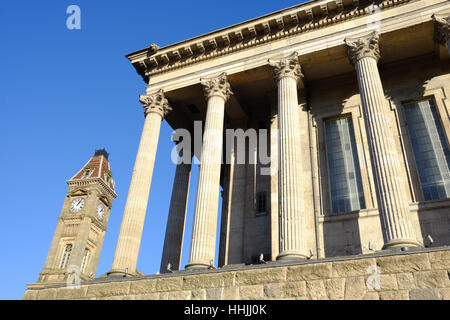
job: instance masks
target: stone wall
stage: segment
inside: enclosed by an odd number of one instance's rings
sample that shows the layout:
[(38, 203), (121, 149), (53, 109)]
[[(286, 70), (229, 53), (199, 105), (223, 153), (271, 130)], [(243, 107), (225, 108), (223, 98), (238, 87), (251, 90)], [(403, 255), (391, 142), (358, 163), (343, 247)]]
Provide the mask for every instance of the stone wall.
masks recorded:
[[(307, 243), (306, 247), (322, 257), (330, 257), (370, 253), (369, 241), (374, 250), (381, 250), (384, 242), (377, 201), (366, 127), (362, 112), (362, 108), (357, 79), (354, 72), (308, 83), (308, 104), (304, 98), (304, 91), (299, 92), (301, 110), (305, 110), (307, 105), (311, 108), (312, 124), (308, 125), (308, 112), (300, 112), (300, 124), (302, 176), (303, 202), (306, 231), (303, 235)], [(450, 245), (450, 214), (450, 199), (424, 201), (403, 109), (403, 102), (428, 98), (434, 98), (444, 128), (450, 128), (448, 117), (450, 110), (450, 65), (447, 60), (441, 60), (433, 53), (427, 55), (388, 63), (380, 68), (382, 83), (392, 111), (388, 113), (393, 127), (398, 157), (401, 163), (401, 172), (409, 205), (409, 218), (412, 222), (416, 239), (428, 245), (428, 234), (432, 237), (436, 246)], [(219, 263), (252, 263), (252, 257), (262, 253), (267, 257), (270, 252), (274, 260), (278, 253), (278, 175), (261, 175), (261, 166), (256, 169), (251, 165), (234, 166), (231, 181), (229, 171), (223, 180), (228, 183), (224, 190), (224, 198), (222, 215), (225, 220), (221, 227), (222, 237)], [(343, 115), (351, 116), (364, 194), (365, 208), (357, 211), (332, 213), (324, 121)], [(256, 193), (266, 191), (271, 198), (268, 215), (262, 216), (255, 214)], [(422, 41), (431, 41), (432, 37), (427, 33)], [(317, 242), (316, 235), (315, 214), (317, 214)], [(446, 135), (450, 140), (450, 129)], [(419, 31), (413, 28), (407, 32)], [(266, 149), (270, 150), (270, 140)], [(430, 25), (429, 33), (433, 32)]]
[[(437, 248), (395, 253), (378, 253), (366, 255), (292, 263), (271, 262), (266, 264), (247, 266), (230, 266), (215, 270), (199, 271), (183, 271), (175, 273), (147, 276), (136, 278), (103, 278), (83, 283), (79, 289), (68, 288), (63, 285), (50, 287), (37, 284), (29, 285), (23, 299), (27, 300), (60, 299), (177, 299), (231, 299), (245, 300), (250, 299), (373, 299), (378, 300), (407, 299), (450, 299), (450, 247)], [(380, 288), (376, 288), (376, 282), (372, 282), (377, 266), (379, 271)], [(374, 289), (369, 289), (367, 283), (375, 284)]]

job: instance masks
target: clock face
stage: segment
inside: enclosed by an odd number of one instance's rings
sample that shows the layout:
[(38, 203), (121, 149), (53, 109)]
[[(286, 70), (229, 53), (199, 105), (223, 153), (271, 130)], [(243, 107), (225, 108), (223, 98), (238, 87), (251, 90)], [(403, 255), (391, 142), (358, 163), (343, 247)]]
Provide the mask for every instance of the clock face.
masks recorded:
[(100, 220), (104, 219), (103, 218), (105, 213), (105, 209), (103, 205), (102, 204), (98, 204), (96, 208), (96, 210), (97, 218)]
[(84, 206), (85, 203), (85, 199), (81, 198), (76, 198), (78, 199), (73, 200), (70, 207), (70, 210), (75, 213), (79, 212)]

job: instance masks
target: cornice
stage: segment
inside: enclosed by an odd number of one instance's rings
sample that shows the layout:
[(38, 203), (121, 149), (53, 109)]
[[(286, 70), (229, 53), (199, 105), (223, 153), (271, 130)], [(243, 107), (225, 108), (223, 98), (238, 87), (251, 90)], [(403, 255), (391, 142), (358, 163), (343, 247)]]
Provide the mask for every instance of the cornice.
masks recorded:
[(382, 10), (409, 2), (411, 0), (380, 0), (376, 1), (356, 0), (333, 0), (329, 1), (313, 1), (296, 6), (270, 14), (198, 37), (161, 48), (156, 52), (148, 48), (126, 55), (143, 79), (148, 83), (150, 77), (201, 62), (249, 48), (306, 32), (327, 27), (327, 26), (350, 20), (358, 17), (370, 14), (371, 5), (376, 4)]
[(66, 181), (69, 186), (74, 185), (80, 186), (87, 185), (95, 183), (100, 182), (100, 184), (109, 195), (113, 197), (113, 199), (117, 197), (117, 195), (114, 190), (111, 189), (107, 183), (100, 178), (88, 178), (84, 179), (70, 180)]

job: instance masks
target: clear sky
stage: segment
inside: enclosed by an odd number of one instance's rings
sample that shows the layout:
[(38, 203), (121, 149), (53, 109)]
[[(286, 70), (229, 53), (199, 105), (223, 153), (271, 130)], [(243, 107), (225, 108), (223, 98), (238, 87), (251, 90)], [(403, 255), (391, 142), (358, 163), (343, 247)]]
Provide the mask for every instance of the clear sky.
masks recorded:
[[(118, 196), (113, 205), (98, 269), (97, 276), (106, 273), (111, 267), (134, 162), (144, 121), (142, 108), (137, 96), (145, 92), (145, 83), (123, 55), (147, 47), (152, 43), (164, 46), (297, 4), (303, 1), (280, 0), (174, 1), (129, 0), (125, 1), (52, 0), (40, 1), (2, 0), (0, 8), (0, 105), (1, 109), (0, 144), (0, 165), (2, 176), (0, 187), (0, 253), (0, 299), (21, 299), (27, 284), (36, 282), (46, 258), (67, 189), (66, 180), (73, 176), (92, 156), (95, 149), (107, 148)], [(170, 160), (172, 128), (164, 121), (161, 130), (148, 208), (137, 268), (145, 274), (155, 274), (159, 269), (175, 166)], [(198, 170), (195, 164), (192, 175), (182, 262), (183, 267), (188, 261)], [(67, 7), (74, 4), (81, 8), (81, 30), (68, 30), (66, 26)]]

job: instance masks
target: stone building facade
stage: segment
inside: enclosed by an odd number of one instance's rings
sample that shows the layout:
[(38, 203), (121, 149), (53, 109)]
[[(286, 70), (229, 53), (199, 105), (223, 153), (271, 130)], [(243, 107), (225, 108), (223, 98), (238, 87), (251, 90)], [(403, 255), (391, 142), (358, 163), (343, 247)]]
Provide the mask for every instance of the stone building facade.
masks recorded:
[[(191, 270), (147, 276), (119, 278), (101, 278), (81, 283), (80, 287), (68, 287), (64, 284), (41, 287), (32, 287), (24, 293), (24, 300), (64, 300), (68, 299), (89, 300), (260, 300), (282, 299), (287, 300), (441, 300), (450, 300), (450, 281), (448, 276), (450, 260), (450, 249), (437, 249), (431, 249), (424, 252), (405, 252), (394, 254), (385, 253), (327, 259), (291, 262), (271, 262), (261, 265), (254, 265), (243, 268), (233, 266), (212, 270)], [(377, 276), (375, 265), (380, 269)]]
[[(450, 60), (449, 37), (450, 3), (444, 0), (333, 0), (328, 1), (311, 1), (162, 48), (154, 45), (126, 56), (148, 85), (146, 94), (139, 96), (144, 108), (145, 120), (112, 267), (107, 279), (143, 276), (136, 268), (161, 123), (164, 118), (173, 129), (183, 128), (195, 136), (196, 121), (202, 121), (204, 134), (201, 148), (186, 156), (186, 150), (179, 154), (180, 159), (197, 157), (201, 163), (195, 204), (194, 221), (188, 265), (180, 266), (190, 175), (191, 163), (177, 164), (160, 271), (205, 272), (220, 266), (222, 272), (236, 265), (248, 265), (269, 262), (282, 273), (284, 264), (309, 262), (316, 266), (322, 261), (339, 257), (377, 254), (386, 255), (427, 247), (450, 246)], [(258, 136), (256, 147), (247, 142), (244, 162), (239, 162), (237, 140), (228, 145), (225, 133), (229, 129), (270, 133), (266, 142)], [(259, 151), (267, 148), (271, 162), (264, 162)], [(219, 209), (220, 188), (224, 199)], [(220, 248), (215, 247), (216, 237), (220, 237)], [(219, 261), (213, 260), (219, 249)], [(215, 233), (220, 222), (220, 234)], [(217, 221), (220, 209), (222, 220)]]

